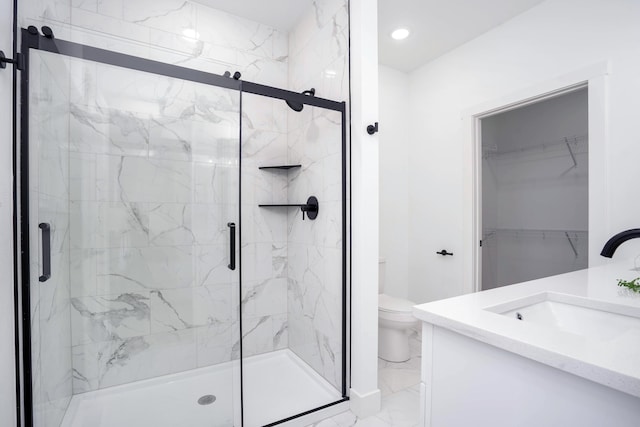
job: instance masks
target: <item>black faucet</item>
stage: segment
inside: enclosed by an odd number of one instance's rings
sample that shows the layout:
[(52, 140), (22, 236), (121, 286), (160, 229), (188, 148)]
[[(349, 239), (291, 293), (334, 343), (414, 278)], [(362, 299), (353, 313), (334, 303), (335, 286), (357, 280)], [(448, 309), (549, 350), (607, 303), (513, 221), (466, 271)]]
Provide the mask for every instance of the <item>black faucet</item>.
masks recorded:
[(620, 245), (628, 240), (636, 238), (640, 238), (640, 228), (630, 229), (619, 233), (610, 238), (606, 243), (602, 250), (600, 255), (604, 257), (611, 258), (617, 249)]

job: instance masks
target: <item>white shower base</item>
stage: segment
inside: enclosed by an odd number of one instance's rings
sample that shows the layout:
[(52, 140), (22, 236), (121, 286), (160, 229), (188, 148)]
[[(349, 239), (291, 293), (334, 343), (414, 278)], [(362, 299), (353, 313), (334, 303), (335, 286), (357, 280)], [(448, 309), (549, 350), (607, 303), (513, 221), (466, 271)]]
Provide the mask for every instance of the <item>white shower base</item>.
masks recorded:
[[(239, 363), (236, 361), (123, 385), (73, 396), (61, 427), (178, 427), (188, 427), (239, 426)], [(244, 358), (243, 373), (244, 388), (243, 393), (244, 427), (262, 426), (340, 400), (342, 394), (288, 349), (275, 352)], [(213, 404), (203, 406), (197, 403), (199, 397), (212, 394), (217, 397)]]

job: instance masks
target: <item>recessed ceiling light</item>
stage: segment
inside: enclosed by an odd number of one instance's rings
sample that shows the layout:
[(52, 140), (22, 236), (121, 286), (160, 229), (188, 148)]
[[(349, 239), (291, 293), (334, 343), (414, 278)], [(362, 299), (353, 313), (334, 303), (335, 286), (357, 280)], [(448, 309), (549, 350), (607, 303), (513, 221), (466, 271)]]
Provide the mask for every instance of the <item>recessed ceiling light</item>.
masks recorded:
[(187, 28), (182, 31), (184, 37), (190, 41), (197, 41), (200, 37), (200, 35), (195, 29)]
[(398, 28), (391, 33), (391, 37), (396, 40), (402, 40), (408, 37), (410, 33), (408, 29), (402, 28)]

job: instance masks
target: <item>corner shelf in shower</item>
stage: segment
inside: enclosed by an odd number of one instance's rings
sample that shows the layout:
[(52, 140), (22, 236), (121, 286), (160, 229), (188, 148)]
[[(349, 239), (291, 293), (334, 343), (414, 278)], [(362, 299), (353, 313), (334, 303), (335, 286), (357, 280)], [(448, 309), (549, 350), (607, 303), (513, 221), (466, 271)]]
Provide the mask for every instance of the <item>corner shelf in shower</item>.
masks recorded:
[(305, 213), (310, 220), (313, 220), (317, 217), (319, 209), (319, 204), (317, 198), (314, 196), (310, 196), (305, 204), (259, 204), (258, 207), (265, 208), (289, 208), (293, 207), (301, 209), (303, 216), (303, 221), (305, 217)]
[(282, 165), (264, 166), (260, 166), (259, 169), (262, 170), (287, 170), (300, 168), (301, 167), (300, 163), (295, 165)]

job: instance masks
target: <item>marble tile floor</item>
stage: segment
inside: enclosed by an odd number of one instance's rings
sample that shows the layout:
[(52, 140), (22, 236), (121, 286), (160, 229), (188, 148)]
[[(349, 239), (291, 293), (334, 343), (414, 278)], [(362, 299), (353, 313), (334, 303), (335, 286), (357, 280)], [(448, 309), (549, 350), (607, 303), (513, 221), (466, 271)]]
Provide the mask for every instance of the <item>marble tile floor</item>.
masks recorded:
[(378, 358), (378, 381), (382, 396), (382, 403), (380, 412), (367, 418), (358, 418), (350, 410), (330, 418), (324, 420), (307, 427), (414, 427), (419, 425), (419, 413), (421, 350), (421, 343), (418, 331), (412, 331), (410, 338), (411, 357), (408, 361), (401, 363), (391, 363)]

